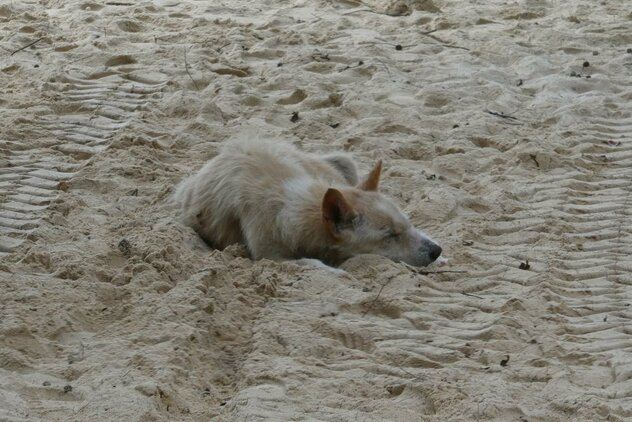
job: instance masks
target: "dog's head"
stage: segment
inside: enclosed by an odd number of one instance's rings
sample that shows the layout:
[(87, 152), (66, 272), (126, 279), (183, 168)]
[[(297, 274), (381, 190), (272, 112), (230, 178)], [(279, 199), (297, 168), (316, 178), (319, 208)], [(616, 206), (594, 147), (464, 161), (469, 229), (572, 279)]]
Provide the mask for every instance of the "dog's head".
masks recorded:
[(354, 188), (328, 189), (324, 196), (322, 204), (323, 220), (326, 228), (336, 241), (337, 247), (342, 253), (348, 256), (369, 253), (385, 256), (395, 261), (403, 261), (414, 266), (425, 266), (436, 260), (442, 253), (441, 247), (421, 231), (412, 226), (408, 219), (392, 201), (377, 190), (383, 162), (379, 161), (370, 173)]

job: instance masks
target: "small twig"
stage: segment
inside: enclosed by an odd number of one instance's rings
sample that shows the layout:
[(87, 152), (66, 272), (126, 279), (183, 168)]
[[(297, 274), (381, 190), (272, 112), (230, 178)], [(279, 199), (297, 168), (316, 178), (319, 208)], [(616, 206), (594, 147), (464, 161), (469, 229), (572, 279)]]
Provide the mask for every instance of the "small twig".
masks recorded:
[(216, 49), (216, 50), (219, 54), (223, 48), (231, 44), (232, 43), (228, 42), (224, 44)]
[(80, 407), (74, 411), (76, 413), (80, 412), (82, 410), (86, 407), (92, 402), (88, 400), (89, 401), (87, 401)]
[(359, 12), (367, 12), (377, 14), (382, 14), (371, 9), (356, 9), (343, 13), (340, 14), (343, 15), (347, 15)]
[(14, 51), (9, 55), (12, 56), (18, 52), (19, 52), (37, 43), (43, 39), (43, 37), (40, 37), (40, 38)]
[(402, 371), (415, 379), (415, 380), (420, 381), (422, 380), (422, 378), (416, 375), (405, 369), (401, 366), (397, 365), (394, 366)]
[(392, 79), (392, 75), (390, 71), (388, 66), (381, 60), (378, 58), (376, 58), (377, 61), (384, 66), (390, 78), (391, 77)]
[(451, 270), (433, 271), (415, 270), (416, 273), (423, 275), (435, 274), (448, 273), (465, 273), (468, 271), (464, 270)]
[(364, 63), (363, 61), (359, 61), (357, 65), (352, 66), (348, 65), (338, 71), (339, 73), (350, 69), (354, 69), (360, 67), (364, 65)]
[(192, 81), (197, 91), (198, 90), (199, 92), (199, 88), (197, 84), (193, 78), (190, 72), (189, 72), (187, 60), (187, 49), (185, 46), (184, 54), (184, 58), (185, 70), (188, 75)]
[(468, 271), (464, 270), (443, 270), (433, 271), (423, 270), (411, 265), (406, 263), (401, 263), (407, 268), (413, 272), (422, 275), (436, 274), (445, 273), (465, 273)]
[(395, 277), (391, 277), (381, 286), (375, 298), (370, 302), (368, 307), (362, 312), (361, 316), (364, 317), (373, 307), (378, 300), (383, 290), (394, 278)]
[(484, 299), (483, 297), (468, 293), (464, 292), (462, 292), (460, 293), (466, 296), (474, 297), (480, 299)]
[(462, 49), (468, 51), (470, 51), (470, 49), (465, 47), (458, 46), (453, 44), (449, 44), (449, 43), (433, 35), (430, 34), (436, 30), (431, 30), (433, 31), (421, 32), (420, 33), (420, 34), (428, 37), (440, 43), (446, 47), (453, 48)]
[(470, 49), (466, 47), (459, 46), (445, 43), (441, 43), (446, 47), (451, 48), (460, 49), (468, 51), (470, 51)]
[(516, 117), (512, 116), (497, 112), (495, 112), (488, 110), (484, 110), (486, 113), (499, 117), (507, 119), (516, 120), (516, 121), (518, 120)]

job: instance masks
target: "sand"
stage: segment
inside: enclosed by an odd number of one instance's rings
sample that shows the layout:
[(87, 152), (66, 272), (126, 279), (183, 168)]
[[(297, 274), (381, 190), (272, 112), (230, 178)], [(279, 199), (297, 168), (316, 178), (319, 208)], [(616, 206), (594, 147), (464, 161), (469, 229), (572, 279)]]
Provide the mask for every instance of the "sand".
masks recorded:
[[(146, 1), (0, 1), (0, 420), (19, 421), (345, 421), (620, 421), (632, 419), (632, 184), (632, 15), (626, 2), (524, 0), (507, 2), (419, 1)], [(251, 262), (239, 246), (213, 252), (179, 221), (169, 198), (176, 183), (215, 155), (222, 142), (247, 131), (274, 136), (313, 152), (349, 151), (366, 172), (378, 158), (385, 162), (382, 186), (424, 230), (441, 242), (449, 265), (419, 271), (377, 256), (361, 256), (344, 263), (345, 275), (268, 261)]]

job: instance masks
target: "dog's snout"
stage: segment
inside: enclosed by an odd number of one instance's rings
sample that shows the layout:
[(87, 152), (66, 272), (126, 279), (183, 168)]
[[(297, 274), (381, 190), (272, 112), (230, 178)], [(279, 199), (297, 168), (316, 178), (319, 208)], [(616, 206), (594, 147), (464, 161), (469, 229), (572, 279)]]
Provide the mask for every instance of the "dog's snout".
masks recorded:
[(438, 245), (435, 244), (431, 245), (429, 252), (429, 256), (432, 261), (434, 261), (440, 256), (442, 252), (442, 248)]

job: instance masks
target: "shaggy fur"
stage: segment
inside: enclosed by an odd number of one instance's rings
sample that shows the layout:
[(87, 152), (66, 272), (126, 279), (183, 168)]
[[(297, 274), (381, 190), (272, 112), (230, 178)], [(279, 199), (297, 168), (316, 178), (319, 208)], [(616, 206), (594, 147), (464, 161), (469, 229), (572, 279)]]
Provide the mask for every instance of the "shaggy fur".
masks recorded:
[(239, 140), (227, 143), (216, 157), (211, 160), (198, 172), (181, 183), (176, 190), (175, 199), (180, 205), (184, 222), (191, 227), (208, 243), (215, 248), (221, 249), (233, 243), (245, 243), (253, 259), (267, 258), (275, 260), (309, 258), (317, 259), (334, 266), (351, 256), (367, 253), (377, 254), (418, 266), (428, 265), (440, 256), (441, 248), (428, 237), (411, 225), (407, 218), (393, 202), (378, 191), (381, 162), (359, 183), (356, 167), (351, 158), (343, 154), (321, 156), (305, 153), (288, 144), (266, 140)]

